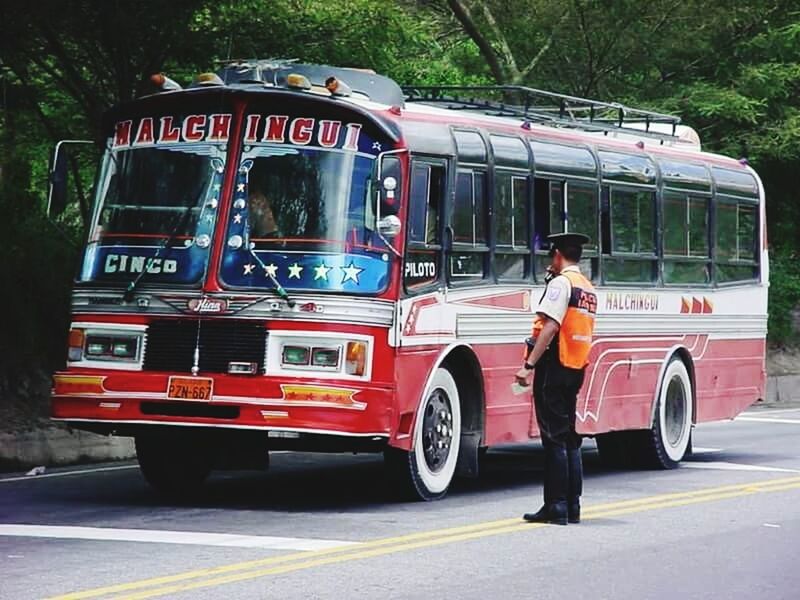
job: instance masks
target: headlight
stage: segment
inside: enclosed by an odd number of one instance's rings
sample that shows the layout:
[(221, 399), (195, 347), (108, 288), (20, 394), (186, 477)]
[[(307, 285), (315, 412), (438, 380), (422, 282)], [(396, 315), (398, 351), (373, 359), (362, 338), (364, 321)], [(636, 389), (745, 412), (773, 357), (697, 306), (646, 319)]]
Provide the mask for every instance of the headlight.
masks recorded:
[(288, 366), (307, 366), (310, 362), (310, 351), (309, 347), (292, 345), (284, 345), (282, 352), (282, 364)]
[(137, 335), (122, 334), (92, 333), (90, 332), (85, 334), (84, 352), (87, 360), (133, 361), (137, 361), (139, 357), (139, 352), (141, 336)]
[(315, 347), (312, 351), (312, 366), (335, 369), (339, 367), (339, 361), (341, 349), (339, 347), (331, 348), (325, 348)]

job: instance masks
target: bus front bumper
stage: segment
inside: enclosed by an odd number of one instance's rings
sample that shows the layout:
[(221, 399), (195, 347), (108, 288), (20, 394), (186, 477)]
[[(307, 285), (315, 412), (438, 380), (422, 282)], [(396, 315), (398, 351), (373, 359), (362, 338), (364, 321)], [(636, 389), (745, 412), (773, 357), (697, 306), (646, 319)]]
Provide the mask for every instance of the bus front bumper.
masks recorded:
[(301, 434), (374, 439), (387, 439), (390, 433), (394, 392), (392, 387), (353, 381), (290, 380), (261, 376), (238, 376), (200, 373), (195, 380), (210, 384), (210, 397), (200, 394), (205, 399), (186, 399), (169, 392), (172, 378), (193, 379), (183, 374), (72, 369), (55, 374), (51, 405), (52, 419), (66, 422), (77, 428), (99, 432), (133, 436), (142, 427), (169, 426), (264, 430), (275, 439), (301, 438)]

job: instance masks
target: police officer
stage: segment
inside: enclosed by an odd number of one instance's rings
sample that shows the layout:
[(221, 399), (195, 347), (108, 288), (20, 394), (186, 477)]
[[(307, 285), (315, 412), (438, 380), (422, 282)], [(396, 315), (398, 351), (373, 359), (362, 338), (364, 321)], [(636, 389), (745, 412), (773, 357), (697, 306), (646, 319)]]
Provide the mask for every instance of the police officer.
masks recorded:
[(593, 334), (597, 300), (592, 284), (580, 271), (578, 266), (582, 253), (582, 246), (590, 240), (587, 236), (575, 233), (549, 235), (551, 263), (546, 286), (538, 307), (533, 329), (533, 336), (528, 341), (525, 363), (515, 376), (518, 384), (527, 386), (534, 371), (533, 392), (536, 415), (545, 452), (544, 505), (538, 512), (525, 514), (523, 518), (528, 521), (563, 525), (580, 522), (580, 497), (582, 490), (581, 438), (575, 431), (577, 394), (582, 386)]

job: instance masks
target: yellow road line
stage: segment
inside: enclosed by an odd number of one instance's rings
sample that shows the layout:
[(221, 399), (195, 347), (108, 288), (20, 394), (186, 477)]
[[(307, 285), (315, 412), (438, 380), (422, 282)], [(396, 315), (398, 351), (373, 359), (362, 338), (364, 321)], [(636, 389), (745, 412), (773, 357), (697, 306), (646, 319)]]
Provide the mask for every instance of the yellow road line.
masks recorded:
[[(201, 588), (353, 560), (358, 560), (420, 548), (533, 529), (541, 526), (521, 522), (519, 518), (510, 518), (463, 526), (434, 530), (375, 540), (355, 546), (346, 546), (311, 552), (302, 552), (264, 559), (249, 561), (98, 588), (59, 596), (50, 600), (75, 600), (105, 596), (148, 588), (157, 588), (121, 597), (128, 599), (148, 598), (175, 592)], [(589, 520), (739, 497), (753, 494), (774, 492), (800, 488), (800, 477), (785, 478), (737, 484), (684, 492), (665, 494), (592, 506), (584, 510), (584, 518)]]
[(693, 497), (702, 496), (736, 490), (746, 486), (768, 487), (781, 484), (788, 483), (800, 482), (800, 477), (796, 476), (792, 476), (743, 484), (733, 484), (684, 492), (678, 492), (644, 497), (636, 499), (616, 501), (609, 503), (588, 506), (586, 512), (616, 508), (650, 503), (665, 500), (670, 500), (688, 497)]
[(159, 577), (84, 591), (51, 598), (50, 600), (79, 600), (98, 597), (114, 593), (151, 586), (252, 568), (331, 554), (339, 554), (348, 550), (377, 547), (431, 537), (444, 536), (477, 530), (504, 526), (519, 522), (519, 518), (508, 518), (495, 521), (490, 521), (468, 525), (414, 533), (395, 537), (382, 538), (362, 543), (357, 546), (350, 545), (316, 551), (300, 552), (263, 559), (260, 559), (181, 573), (175, 575)]

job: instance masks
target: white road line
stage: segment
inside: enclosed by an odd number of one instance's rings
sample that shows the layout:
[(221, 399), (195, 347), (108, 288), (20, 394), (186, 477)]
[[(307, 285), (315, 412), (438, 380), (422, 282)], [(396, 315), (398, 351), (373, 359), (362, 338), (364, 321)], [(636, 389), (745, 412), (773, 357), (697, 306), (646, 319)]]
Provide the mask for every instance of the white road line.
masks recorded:
[(266, 549), (277, 550), (314, 551), (344, 546), (359, 545), (358, 542), (304, 538), (262, 536), (201, 532), (135, 529), (100, 528), (88, 527), (11, 524), (0, 524), (0, 536), (71, 539), (105, 541), (158, 543)]
[(0, 484), (5, 483), (19, 481), (31, 481), (40, 479), (49, 478), (72, 476), (102, 472), (114, 471), (130, 469), (138, 469), (138, 465), (127, 465), (95, 468), (67, 471), (62, 471), (32, 476), (21, 476), (4, 478), (0, 478)]
[(750, 410), (741, 414), (751, 416), (778, 414), (782, 414), (792, 412), (800, 412), (800, 408), (785, 408), (783, 409), (764, 409)]
[(763, 417), (743, 416), (739, 416), (734, 420), (739, 421), (769, 423), (796, 424), (800, 424), (800, 419), (793, 419), (777, 418)]
[(795, 473), (800, 473), (800, 470), (775, 467), (764, 466), (743, 464), (720, 461), (714, 461), (710, 462), (685, 462), (681, 463), (681, 468), (717, 470), (742, 471), (772, 472)]

